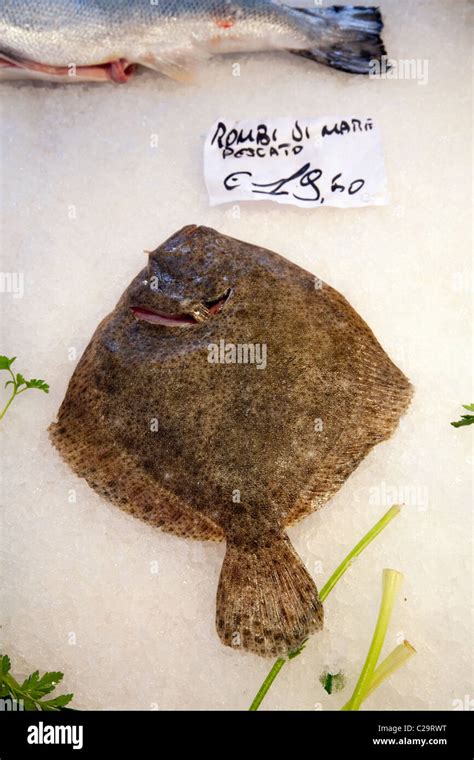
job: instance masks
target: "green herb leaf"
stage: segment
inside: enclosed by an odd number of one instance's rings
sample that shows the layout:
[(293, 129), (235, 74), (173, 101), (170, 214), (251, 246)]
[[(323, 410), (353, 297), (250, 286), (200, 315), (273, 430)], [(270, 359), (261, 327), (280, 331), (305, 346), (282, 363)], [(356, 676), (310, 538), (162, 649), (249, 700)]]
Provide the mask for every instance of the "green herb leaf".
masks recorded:
[(43, 701), (39, 703), (41, 705), (41, 709), (45, 711), (52, 711), (57, 710), (63, 707), (69, 703), (73, 699), (73, 694), (63, 694), (65, 695), (60, 695), (52, 699), (47, 701)]
[(16, 357), (10, 358), (9, 358), (5, 356), (0, 356), (0, 370), (8, 370), (13, 362), (15, 361)]
[(464, 426), (470, 425), (474, 423), (474, 415), (461, 415), (461, 419), (457, 421), (451, 422), (451, 425), (457, 428)]
[(33, 688), (38, 681), (39, 679), (39, 671), (34, 671), (31, 675), (27, 677), (21, 686), (22, 690), (28, 691)]
[(0, 681), (2, 680), (4, 675), (5, 675), (9, 672), (11, 667), (11, 663), (9, 657), (6, 655), (0, 655)]
[[(461, 415), (460, 420), (451, 422), (451, 425), (456, 428), (469, 425), (474, 423), (474, 415)], [(474, 404), (467, 404), (461, 406), (468, 411), (474, 411)]]
[(345, 687), (345, 677), (343, 673), (344, 672), (332, 673), (328, 671), (324, 671), (321, 675), (319, 679), (321, 684), (328, 694), (332, 694), (341, 690)]
[(16, 378), (16, 384), (17, 388), (22, 385), (25, 385), (27, 382), (21, 373), (17, 373)]
[(28, 677), (21, 686), (22, 691), (28, 692), (33, 699), (39, 699), (52, 691), (63, 678), (63, 673), (59, 672), (46, 672), (40, 679), (38, 670), (36, 671)]
[(288, 658), (289, 660), (293, 659), (301, 654), (307, 644), (308, 638), (306, 638), (298, 648), (288, 653)]
[(42, 390), (46, 393), (48, 393), (50, 388), (48, 384), (44, 381), (40, 379), (32, 379), (28, 381), (26, 381), (26, 387), (29, 388), (36, 388)]
[[(41, 709), (34, 700), (28, 697), (20, 697), (21, 700), (22, 698), (23, 703), (23, 707), (25, 711), (30, 711), (35, 712)], [(17, 699), (13, 696), (12, 697), (13, 699)]]

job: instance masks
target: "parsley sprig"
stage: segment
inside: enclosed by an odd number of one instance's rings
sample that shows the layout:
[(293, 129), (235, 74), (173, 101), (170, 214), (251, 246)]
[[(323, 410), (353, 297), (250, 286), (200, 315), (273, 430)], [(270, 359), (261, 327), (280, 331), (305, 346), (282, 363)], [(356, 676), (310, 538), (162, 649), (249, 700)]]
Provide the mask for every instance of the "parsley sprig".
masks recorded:
[(10, 358), (5, 356), (0, 356), (0, 369), (8, 372), (11, 377), (5, 384), (5, 388), (11, 385), (12, 387), (12, 393), (8, 401), (3, 409), (0, 413), (0, 421), (2, 420), (6, 412), (15, 398), (17, 396), (29, 389), (38, 389), (48, 393), (49, 391), (49, 385), (43, 380), (34, 378), (27, 381), (21, 373), (14, 373), (11, 368), (11, 366), (17, 357)]
[[(451, 425), (457, 428), (463, 426), (469, 425), (474, 423), (474, 414), (463, 414), (458, 421), (451, 422)], [(474, 412), (474, 404), (470, 403), (472, 404), (463, 405), (463, 408), (470, 412)]]
[(64, 694), (45, 700), (44, 697), (52, 692), (63, 678), (63, 672), (46, 672), (40, 677), (39, 671), (35, 671), (20, 684), (10, 673), (11, 663), (8, 655), (0, 655), (0, 698), (9, 698), (18, 703), (27, 711), (55, 711), (66, 706), (71, 700), (74, 694)]

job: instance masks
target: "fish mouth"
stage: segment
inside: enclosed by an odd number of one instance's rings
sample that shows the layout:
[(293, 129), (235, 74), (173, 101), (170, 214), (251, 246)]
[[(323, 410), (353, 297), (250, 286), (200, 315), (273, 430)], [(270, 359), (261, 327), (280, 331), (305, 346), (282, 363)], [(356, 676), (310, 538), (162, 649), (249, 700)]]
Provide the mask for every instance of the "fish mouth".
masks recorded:
[(136, 319), (150, 323), (171, 327), (190, 326), (203, 323), (213, 316), (217, 315), (223, 308), (227, 302), (232, 292), (232, 288), (228, 288), (222, 295), (217, 298), (207, 301), (198, 304), (188, 312), (174, 313), (169, 313), (155, 310), (148, 307), (138, 306), (131, 306), (130, 308)]
[(138, 320), (144, 321), (149, 323), (175, 327), (178, 326), (187, 326), (197, 324), (197, 321), (193, 315), (185, 313), (177, 314), (171, 314), (152, 310), (144, 307), (132, 306), (131, 311)]

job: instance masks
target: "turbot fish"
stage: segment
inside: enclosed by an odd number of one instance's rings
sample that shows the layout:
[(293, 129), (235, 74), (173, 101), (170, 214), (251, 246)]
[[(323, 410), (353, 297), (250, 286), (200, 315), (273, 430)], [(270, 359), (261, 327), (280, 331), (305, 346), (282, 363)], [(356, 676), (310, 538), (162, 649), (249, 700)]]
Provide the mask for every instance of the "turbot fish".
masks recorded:
[(378, 8), (341, 6), (298, 9), (286, 7), (270, 0), (40, 0), (32, 3), (28, 0), (3, 0), (0, 9), (0, 78), (36, 78), (67, 82), (96, 81), (126, 82), (138, 66), (154, 69), (172, 78), (188, 81), (199, 63), (216, 54), (287, 51), (348, 72), (368, 74), (370, 60), (380, 60), (385, 53), (380, 36), (382, 22)]
[(68, 465), (103, 497), (135, 516), (163, 530), (187, 538), (227, 542), (218, 588), (216, 622), (218, 634), (225, 645), (270, 657), (293, 650), (323, 625), (323, 611), (315, 583), (289, 541), (286, 528), (325, 504), (375, 445), (391, 435), (410, 401), (411, 384), (387, 356), (364, 321), (338, 292), (276, 253), (220, 234), (213, 229), (191, 225), (182, 229), (149, 254), (148, 263), (125, 290), (114, 311), (101, 322), (79, 362), (49, 435)]

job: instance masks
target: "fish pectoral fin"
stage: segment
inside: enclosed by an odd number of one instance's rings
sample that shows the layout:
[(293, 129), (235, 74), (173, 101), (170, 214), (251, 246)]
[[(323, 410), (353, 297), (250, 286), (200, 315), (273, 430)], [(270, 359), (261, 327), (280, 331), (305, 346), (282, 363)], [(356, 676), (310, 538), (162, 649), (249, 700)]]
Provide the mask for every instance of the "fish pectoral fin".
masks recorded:
[(187, 84), (195, 84), (198, 80), (198, 67), (208, 59), (210, 55), (205, 51), (195, 47), (179, 54), (162, 54), (158, 55), (150, 54), (137, 61), (143, 66), (155, 70), (167, 77), (176, 81)]

